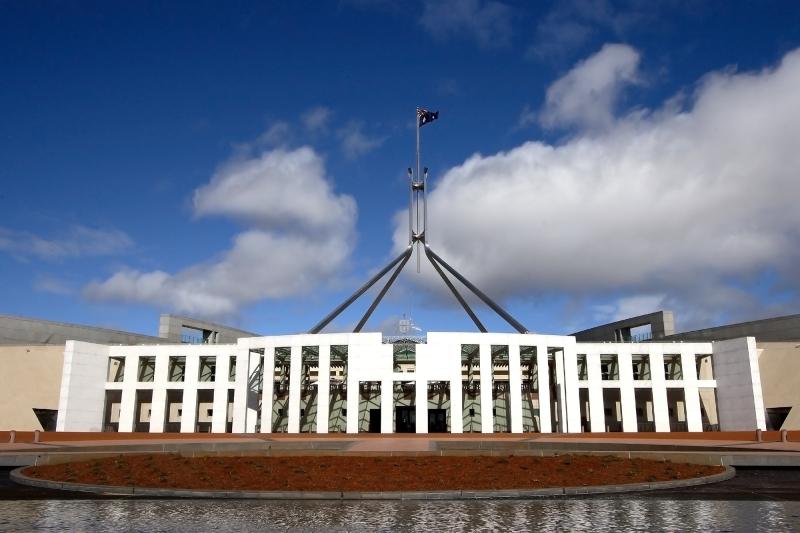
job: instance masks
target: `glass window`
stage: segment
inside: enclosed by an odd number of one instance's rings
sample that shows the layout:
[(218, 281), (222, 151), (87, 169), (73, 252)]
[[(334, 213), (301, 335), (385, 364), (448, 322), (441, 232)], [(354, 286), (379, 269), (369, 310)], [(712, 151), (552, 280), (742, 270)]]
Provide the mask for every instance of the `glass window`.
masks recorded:
[(578, 380), (588, 380), (587, 356), (584, 354), (577, 354), (577, 366)]
[(138, 382), (154, 382), (155, 366), (155, 357), (139, 357), (139, 363)]
[(236, 365), (237, 357), (235, 356), (230, 356), (229, 359), (229, 380), (227, 381), (234, 382), (236, 379)]
[(633, 380), (650, 380), (651, 378), (649, 356), (645, 354), (640, 355), (633, 355), (632, 360)]
[(619, 374), (618, 357), (615, 353), (611, 355), (601, 355), (601, 376), (602, 380), (619, 380)]
[(168, 373), (170, 382), (181, 382), (185, 381), (185, 375), (186, 357), (173, 356), (169, 358), (169, 366)]
[(683, 379), (681, 359), (680, 355), (664, 355), (664, 365), (665, 379), (670, 380), (679, 380)]
[(108, 361), (107, 378), (107, 382), (122, 382), (124, 379), (125, 357), (110, 357)]
[(204, 356), (200, 357), (199, 366), (199, 382), (211, 382), (215, 381), (216, 365), (216, 356)]

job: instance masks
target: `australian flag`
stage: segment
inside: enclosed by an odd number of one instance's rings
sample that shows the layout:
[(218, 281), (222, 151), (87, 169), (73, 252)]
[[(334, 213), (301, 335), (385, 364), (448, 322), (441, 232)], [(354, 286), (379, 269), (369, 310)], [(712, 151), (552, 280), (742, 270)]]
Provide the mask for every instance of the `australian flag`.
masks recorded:
[(428, 111), (417, 107), (418, 125), (421, 127), (433, 121), (438, 119), (439, 111)]

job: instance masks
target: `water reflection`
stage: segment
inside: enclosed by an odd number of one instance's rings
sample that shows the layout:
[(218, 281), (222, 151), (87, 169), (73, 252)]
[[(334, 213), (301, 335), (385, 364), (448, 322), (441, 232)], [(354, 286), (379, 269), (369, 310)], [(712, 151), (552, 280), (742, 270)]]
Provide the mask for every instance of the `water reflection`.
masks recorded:
[(316, 501), (300, 502), (180, 500), (54, 500), (0, 501), (0, 531), (121, 531), (146, 531), (150, 533), (180, 531), (203, 531), (282, 530), (291, 529), (338, 531), (391, 531), (491, 530), (514, 531), (546, 530), (639, 531), (651, 530), (672, 531), (800, 531), (800, 502), (758, 501), (729, 501), (580, 499), (572, 500), (396, 502), (392, 501), (336, 502)]

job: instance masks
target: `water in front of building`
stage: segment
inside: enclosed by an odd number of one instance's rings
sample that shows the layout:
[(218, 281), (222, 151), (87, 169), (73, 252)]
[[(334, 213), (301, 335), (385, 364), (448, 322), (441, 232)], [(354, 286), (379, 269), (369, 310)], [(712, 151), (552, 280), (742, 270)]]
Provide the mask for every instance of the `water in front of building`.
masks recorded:
[(328, 501), (186, 500), (34, 500), (0, 501), (0, 531), (146, 531), (150, 533), (180, 531), (284, 531), (288, 529), (338, 531), (430, 531), (487, 530), (510, 531), (551, 530), (567, 531), (590, 530), (594, 532), (623, 531), (800, 531), (800, 501), (759, 501), (640, 499), (591, 499), (562, 500), (394, 501), (332, 502)]

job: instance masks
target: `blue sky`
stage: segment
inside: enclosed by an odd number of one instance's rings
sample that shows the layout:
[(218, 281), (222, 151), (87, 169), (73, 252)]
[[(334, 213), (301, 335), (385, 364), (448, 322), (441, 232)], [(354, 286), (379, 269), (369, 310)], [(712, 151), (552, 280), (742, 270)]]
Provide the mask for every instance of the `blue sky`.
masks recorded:
[[(550, 3), (462, 1), (387, 2), (361, 0), (317, 3), (216, 3), (2, 2), (0, 13), (0, 312), (155, 334), (160, 311), (206, 317), (265, 334), (306, 331), (405, 245), (406, 168), (414, 163), (414, 106), (440, 110), (440, 120), (423, 129), (423, 161), (430, 169), (431, 246), (536, 332), (565, 333), (617, 318), (664, 308), (674, 310), (680, 330), (800, 311), (798, 167), (800, 56), (800, 11), (793, 2), (728, 3), (571, 1)], [(368, 324), (374, 331), (405, 312), (428, 330), (472, 330), (472, 325), (426, 268), (420, 275), (410, 269)], [(369, 301), (336, 321), (335, 329), (352, 327)], [(480, 314), (493, 329), (508, 330), (485, 309)]]

